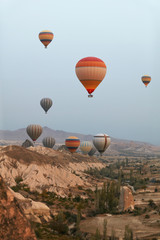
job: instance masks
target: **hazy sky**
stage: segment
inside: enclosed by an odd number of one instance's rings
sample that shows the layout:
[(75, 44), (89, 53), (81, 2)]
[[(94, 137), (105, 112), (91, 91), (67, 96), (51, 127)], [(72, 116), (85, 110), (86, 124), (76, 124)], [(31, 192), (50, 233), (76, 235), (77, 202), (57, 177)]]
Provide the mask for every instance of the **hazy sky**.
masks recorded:
[[(0, 48), (1, 85), (0, 90), (0, 129), (13, 130), (26, 127), (30, 124), (39, 124), (53, 129), (88, 134), (106, 133), (112, 137), (149, 142), (160, 146), (160, 13), (160, 0), (154, 0), (44, 0), (0, 0), (0, 29), (1, 33)], [(75, 73), (75, 65), (82, 57), (94, 56), (102, 59), (107, 64), (107, 73), (105, 78), (95, 91), (92, 98), (88, 98), (88, 94), (78, 79)], [(54, 39), (46, 50), (38, 38), (39, 32), (46, 29), (51, 30), (54, 34)], [(47, 96), (53, 100), (53, 106), (46, 115), (40, 105), (40, 99)], [(147, 89), (141, 81), (141, 75), (149, 75), (153, 78)]]

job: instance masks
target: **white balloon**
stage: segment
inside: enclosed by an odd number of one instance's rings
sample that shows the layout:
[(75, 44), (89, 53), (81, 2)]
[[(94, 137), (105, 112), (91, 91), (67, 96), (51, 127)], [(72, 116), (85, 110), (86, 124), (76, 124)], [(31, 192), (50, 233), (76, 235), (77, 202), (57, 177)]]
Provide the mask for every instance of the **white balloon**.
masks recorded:
[(111, 141), (110, 137), (106, 134), (99, 134), (95, 135), (93, 139), (93, 143), (95, 147), (99, 152), (101, 154), (108, 148), (111, 142)]

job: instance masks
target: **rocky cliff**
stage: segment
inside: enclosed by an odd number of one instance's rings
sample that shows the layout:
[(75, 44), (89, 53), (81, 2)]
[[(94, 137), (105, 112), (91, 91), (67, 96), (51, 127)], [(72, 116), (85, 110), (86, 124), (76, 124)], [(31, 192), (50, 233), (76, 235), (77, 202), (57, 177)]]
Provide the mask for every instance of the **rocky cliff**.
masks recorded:
[(30, 225), (23, 212), (14, 196), (5, 184), (1, 176), (0, 177), (0, 239), (7, 240), (36, 240), (35, 234), (32, 230)]
[(58, 151), (51, 149), (39, 146), (35, 147), (31, 147), (28, 149), (18, 146), (9, 146), (5, 147), (1, 147), (0, 152), (0, 169), (2, 176), (5, 180), (9, 186), (15, 186), (20, 179), (22, 184), (26, 184), (30, 189), (31, 191), (35, 191), (42, 192), (44, 189), (51, 192), (54, 192), (59, 195), (63, 196), (67, 193), (70, 188), (78, 186), (90, 186), (94, 183), (89, 180), (87, 175), (83, 172), (89, 168), (101, 168), (105, 166), (103, 163), (99, 162), (96, 158), (76, 153), (72, 154), (67, 151)]
[(132, 191), (129, 187), (125, 186), (122, 186), (120, 190), (120, 196), (119, 205), (119, 209), (120, 211), (133, 210), (134, 208), (134, 200), (133, 196)]

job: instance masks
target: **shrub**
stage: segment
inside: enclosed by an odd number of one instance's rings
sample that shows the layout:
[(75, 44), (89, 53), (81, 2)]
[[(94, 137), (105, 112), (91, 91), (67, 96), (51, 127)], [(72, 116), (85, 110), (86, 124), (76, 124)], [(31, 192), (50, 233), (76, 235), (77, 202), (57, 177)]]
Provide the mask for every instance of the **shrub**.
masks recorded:
[(16, 184), (18, 184), (22, 181), (23, 181), (22, 177), (21, 176), (17, 176), (15, 179)]

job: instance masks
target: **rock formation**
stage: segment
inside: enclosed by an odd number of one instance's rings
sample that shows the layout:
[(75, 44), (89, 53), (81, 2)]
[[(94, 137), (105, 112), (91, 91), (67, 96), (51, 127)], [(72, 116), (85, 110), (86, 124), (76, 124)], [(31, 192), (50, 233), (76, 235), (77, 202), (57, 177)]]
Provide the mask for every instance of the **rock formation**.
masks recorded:
[(1, 176), (0, 177), (0, 239), (7, 240), (36, 240), (36, 237), (29, 223), (20, 207), (18, 203), (11, 192), (7, 187), (4, 182)]
[(21, 208), (22, 208), (25, 215), (29, 221), (41, 223), (43, 222), (41, 220), (48, 222), (51, 218), (50, 214), (50, 210), (48, 206), (45, 204), (41, 202), (37, 202), (32, 200), (33, 199), (23, 197), (20, 193), (16, 192), (14, 192), (11, 188), (10, 190), (11, 192), (17, 200)]
[(122, 211), (133, 210), (134, 208), (134, 200), (133, 196), (132, 191), (129, 187), (125, 186), (122, 186), (120, 190), (120, 195), (119, 206), (119, 210)]
[(89, 168), (101, 168), (106, 165), (102, 163), (95, 158), (76, 153), (72, 154), (67, 151), (62, 151), (62, 152), (40, 146), (27, 148), (28, 149), (18, 146), (9, 146), (0, 148), (0, 169), (2, 176), (5, 180), (9, 186), (16, 186), (17, 182), (16, 178), (20, 178), (22, 184), (26, 184), (30, 189), (32, 191), (37, 191), (41, 193), (44, 190), (50, 191), (62, 196), (66, 196), (66, 194), (69, 188), (79, 186), (92, 186), (93, 183), (88, 181), (88, 176), (83, 172)]

